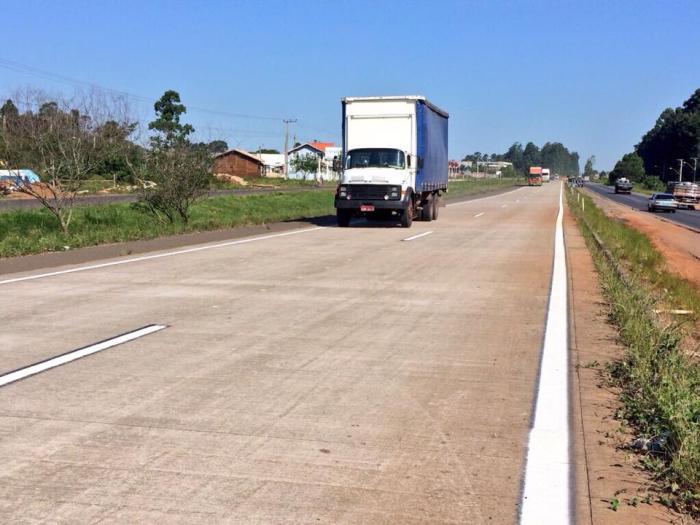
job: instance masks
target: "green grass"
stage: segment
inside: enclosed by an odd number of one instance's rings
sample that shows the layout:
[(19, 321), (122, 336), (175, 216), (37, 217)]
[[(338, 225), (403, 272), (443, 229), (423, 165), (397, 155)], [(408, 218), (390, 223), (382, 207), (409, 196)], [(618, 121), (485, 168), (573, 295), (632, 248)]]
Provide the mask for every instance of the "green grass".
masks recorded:
[(193, 205), (189, 225), (159, 223), (150, 216), (135, 209), (130, 204), (113, 204), (75, 208), (70, 235), (64, 235), (54, 217), (44, 210), (22, 210), (0, 213), (0, 257), (16, 256), (47, 251), (54, 251), (93, 245), (143, 239), (188, 232), (211, 230), (238, 226), (312, 217), (334, 213), (332, 191), (310, 191), (291, 194), (276, 193), (263, 195), (215, 197), (201, 200)]
[[(684, 327), (676, 322), (668, 321), (653, 312), (660, 306), (671, 305), (697, 309), (700, 302), (698, 290), (691, 284), (666, 271), (662, 257), (644, 235), (605, 215), (588, 197), (583, 211), (579, 199), (567, 192), (569, 204), (591, 250), (609, 306), (611, 320), (618, 327), (621, 340), (626, 348), (625, 354), (607, 366), (611, 383), (619, 388), (621, 405), (618, 415), (623, 425), (634, 428), (639, 437), (661, 441), (659, 449), (646, 452), (641, 464), (654, 473), (663, 490), (660, 501), (695, 515), (700, 515), (700, 363), (683, 348)], [(615, 265), (624, 267), (627, 272), (624, 280), (592, 239), (594, 231), (611, 253)], [(686, 327), (694, 330), (696, 317)]]
[(457, 198), (469, 195), (474, 195), (500, 189), (504, 189), (510, 187), (514, 187), (524, 183), (524, 179), (514, 178), (484, 179), (468, 178), (460, 180), (449, 180), (448, 187), (447, 199)]

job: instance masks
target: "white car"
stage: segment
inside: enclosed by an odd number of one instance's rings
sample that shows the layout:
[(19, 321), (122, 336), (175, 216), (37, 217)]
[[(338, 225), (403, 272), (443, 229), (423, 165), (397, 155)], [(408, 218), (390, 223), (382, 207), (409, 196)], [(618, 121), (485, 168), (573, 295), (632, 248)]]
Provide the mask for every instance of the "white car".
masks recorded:
[(653, 193), (648, 201), (648, 212), (665, 211), (675, 213), (678, 207), (678, 203), (671, 194), (665, 193)]

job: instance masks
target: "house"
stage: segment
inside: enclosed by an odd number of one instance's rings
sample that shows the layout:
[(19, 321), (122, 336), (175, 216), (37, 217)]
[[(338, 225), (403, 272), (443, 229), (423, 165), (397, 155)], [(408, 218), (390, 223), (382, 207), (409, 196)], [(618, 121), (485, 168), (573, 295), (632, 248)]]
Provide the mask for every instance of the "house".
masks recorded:
[[(331, 148), (331, 153), (338, 149), (332, 142), (326, 142), (312, 141), (297, 146), (288, 151), (288, 178), (293, 179), (308, 180), (325, 179), (324, 174), (327, 171), (324, 165), (328, 162), (326, 159), (326, 150)], [(313, 156), (321, 161), (317, 163), (316, 169), (307, 172), (294, 169), (294, 160), (305, 156)], [(319, 173), (319, 163), (321, 169)]]
[(258, 177), (262, 176), (263, 172), (264, 163), (258, 155), (252, 154), (243, 150), (234, 148), (224, 152), (214, 155), (213, 170), (214, 175), (225, 175), (243, 177)]
[(284, 154), (270, 153), (261, 153), (255, 155), (263, 161), (263, 176), (273, 178), (284, 177)]

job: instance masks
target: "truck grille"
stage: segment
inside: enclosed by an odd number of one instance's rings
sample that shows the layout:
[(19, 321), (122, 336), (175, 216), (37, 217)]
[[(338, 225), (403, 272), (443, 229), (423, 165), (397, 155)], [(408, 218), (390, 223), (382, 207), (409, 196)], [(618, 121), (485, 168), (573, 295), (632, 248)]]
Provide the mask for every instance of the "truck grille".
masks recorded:
[(347, 185), (348, 191), (352, 200), (383, 200), (385, 196), (390, 194), (390, 185), (350, 184), (352, 185)]

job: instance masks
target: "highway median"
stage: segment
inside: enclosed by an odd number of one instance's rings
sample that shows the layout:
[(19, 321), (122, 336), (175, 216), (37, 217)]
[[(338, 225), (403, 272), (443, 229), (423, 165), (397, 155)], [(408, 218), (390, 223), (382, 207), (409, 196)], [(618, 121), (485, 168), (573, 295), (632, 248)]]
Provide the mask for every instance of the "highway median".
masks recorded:
[(610, 320), (617, 328), (627, 352), (606, 366), (605, 379), (619, 396), (620, 406), (617, 415), (621, 427), (632, 429), (635, 437), (628, 448), (639, 452), (641, 465), (651, 472), (659, 487), (658, 501), (668, 506), (697, 516), (700, 512), (700, 365), (697, 360), (697, 328), (700, 309), (700, 292), (694, 285), (667, 269), (664, 258), (644, 234), (606, 215), (591, 198), (577, 191), (567, 191), (568, 204), (592, 254), (608, 304)]

